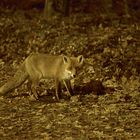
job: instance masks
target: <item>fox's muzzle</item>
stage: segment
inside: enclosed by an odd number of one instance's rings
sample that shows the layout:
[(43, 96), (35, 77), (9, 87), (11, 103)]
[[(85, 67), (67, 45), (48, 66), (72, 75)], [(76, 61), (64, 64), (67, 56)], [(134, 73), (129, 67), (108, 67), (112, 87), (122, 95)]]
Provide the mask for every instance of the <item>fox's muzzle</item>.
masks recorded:
[(68, 79), (72, 79), (76, 77), (76, 74), (68, 70), (64, 71), (67, 72), (65, 74), (65, 78)]
[(76, 76), (76, 74), (72, 74), (74, 75), (71, 77), (75, 78)]

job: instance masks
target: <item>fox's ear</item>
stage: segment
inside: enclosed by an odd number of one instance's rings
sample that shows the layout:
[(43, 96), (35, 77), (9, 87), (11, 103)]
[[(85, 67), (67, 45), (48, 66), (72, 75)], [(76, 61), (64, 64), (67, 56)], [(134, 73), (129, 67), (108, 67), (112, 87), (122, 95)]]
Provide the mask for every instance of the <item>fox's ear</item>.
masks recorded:
[(68, 63), (69, 59), (67, 56), (63, 55), (63, 61), (64, 63)]
[(84, 61), (84, 57), (81, 55), (80, 54), (77, 58), (79, 64), (82, 65)]

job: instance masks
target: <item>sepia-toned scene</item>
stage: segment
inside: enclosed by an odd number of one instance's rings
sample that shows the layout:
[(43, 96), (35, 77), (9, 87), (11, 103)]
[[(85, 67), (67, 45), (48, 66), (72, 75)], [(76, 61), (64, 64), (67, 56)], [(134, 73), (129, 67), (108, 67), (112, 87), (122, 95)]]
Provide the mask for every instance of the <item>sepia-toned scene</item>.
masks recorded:
[(0, 0), (0, 140), (140, 140), (140, 0), (19, 0)]

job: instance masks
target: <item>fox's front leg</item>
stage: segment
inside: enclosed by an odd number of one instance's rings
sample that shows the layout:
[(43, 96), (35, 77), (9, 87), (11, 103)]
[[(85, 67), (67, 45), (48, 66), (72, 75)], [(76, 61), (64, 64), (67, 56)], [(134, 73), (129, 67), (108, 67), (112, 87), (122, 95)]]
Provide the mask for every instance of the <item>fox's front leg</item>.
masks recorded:
[(63, 80), (63, 82), (67, 90), (68, 94), (68, 96), (74, 95), (73, 94), (73, 89), (72, 89), (70, 80)]
[(58, 102), (61, 97), (61, 83), (57, 78), (55, 81), (56, 87), (55, 92), (56, 100), (57, 98)]

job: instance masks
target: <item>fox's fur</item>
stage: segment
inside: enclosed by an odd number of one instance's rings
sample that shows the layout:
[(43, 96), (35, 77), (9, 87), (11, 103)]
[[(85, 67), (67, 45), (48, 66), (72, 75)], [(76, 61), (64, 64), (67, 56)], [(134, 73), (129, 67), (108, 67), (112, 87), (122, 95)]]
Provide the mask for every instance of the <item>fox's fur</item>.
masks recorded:
[(22, 84), (28, 79), (31, 81), (31, 91), (36, 99), (38, 99), (38, 94), (36, 90), (36, 89), (39, 84), (40, 79), (53, 78), (55, 79), (56, 87), (56, 97), (58, 101), (60, 97), (61, 83), (63, 82), (65, 86), (68, 91), (69, 95), (71, 95), (73, 91), (72, 90), (70, 80), (75, 77), (76, 73), (76, 69), (77, 67), (81, 67), (83, 63), (83, 56), (81, 55), (77, 57), (70, 57), (63, 55), (56, 56), (52, 56), (47, 54), (34, 53), (27, 57), (23, 63), (21, 65), (15, 74), (13, 78), (12, 78), (5, 84), (0, 88), (0, 95), (5, 95), (14, 89), (18, 87)]

